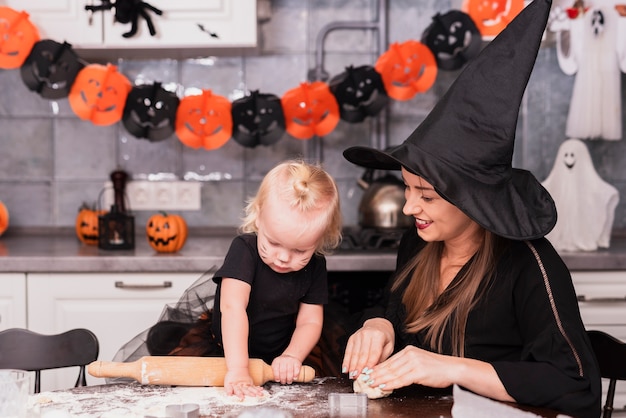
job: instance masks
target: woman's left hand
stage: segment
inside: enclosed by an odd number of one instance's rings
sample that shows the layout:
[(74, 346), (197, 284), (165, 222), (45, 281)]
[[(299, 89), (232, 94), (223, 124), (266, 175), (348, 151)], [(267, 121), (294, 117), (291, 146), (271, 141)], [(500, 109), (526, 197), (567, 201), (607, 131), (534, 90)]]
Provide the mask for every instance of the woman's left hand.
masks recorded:
[(297, 358), (284, 354), (274, 359), (271, 366), (273, 371), (275, 381), (284, 384), (291, 384), (298, 377), (302, 363)]
[(407, 346), (402, 350), (389, 358), (375, 367), (369, 375), (368, 384), (373, 387), (377, 387), (381, 385), (386, 390), (392, 390), (407, 386), (414, 383), (437, 388), (442, 388), (447, 387), (455, 383), (450, 376), (457, 362), (458, 358), (430, 352), (413, 346)]

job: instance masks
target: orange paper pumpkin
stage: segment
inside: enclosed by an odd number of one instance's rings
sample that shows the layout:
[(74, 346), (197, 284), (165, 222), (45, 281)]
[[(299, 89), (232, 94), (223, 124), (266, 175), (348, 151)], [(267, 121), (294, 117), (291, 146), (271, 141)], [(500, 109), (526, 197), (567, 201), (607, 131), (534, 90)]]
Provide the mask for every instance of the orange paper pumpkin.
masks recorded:
[(298, 139), (309, 139), (314, 136), (325, 136), (334, 130), (339, 121), (340, 117), (339, 106), (329, 87), (326, 83), (319, 81), (302, 83), (297, 87), (286, 92), (281, 99), (285, 120), (286, 130), (289, 134)]
[(1, 200), (0, 203), (0, 237), (6, 231), (9, 225), (9, 213), (7, 208)]
[(11, 8), (0, 5), (0, 68), (9, 69), (19, 68), (24, 62), (30, 53), (35, 43), (40, 39), (38, 30), (29, 19), (29, 14), (23, 11), (18, 12)]
[(75, 224), (75, 231), (78, 238), (81, 242), (87, 245), (98, 245), (99, 229), (99, 223), (98, 219), (99, 215), (107, 213), (105, 210), (96, 210), (84, 204), (79, 208), (79, 212), (76, 217)]
[(467, 0), (464, 6), (465, 12), (469, 14), (483, 37), (488, 38), (492, 38), (496, 36), (520, 13), (524, 6), (524, 0)]
[(128, 95), (132, 88), (130, 81), (118, 71), (116, 66), (109, 63), (105, 66), (98, 64), (90, 64), (84, 67), (78, 74), (73, 84), (68, 97), (71, 108), (78, 117), (84, 120), (90, 120), (93, 124), (102, 126), (114, 124), (122, 119), (125, 103)]
[(146, 226), (146, 233), (149, 245), (158, 252), (175, 252), (181, 249), (185, 244), (188, 233), (188, 227), (183, 217), (179, 215), (169, 214), (164, 212), (150, 216)]
[(203, 90), (201, 95), (193, 95), (184, 97), (179, 104), (176, 115), (176, 134), (180, 141), (187, 146), (196, 149), (203, 147), (208, 150), (213, 150), (221, 147), (231, 138), (233, 126), (231, 111), (231, 104), (228, 99), (222, 96), (213, 94), (211, 90)]
[(389, 49), (379, 57), (375, 65), (376, 71), (381, 75), (387, 94), (395, 100), (409, 100), (417, 94), (427, 91), (435, 81), (437, 74), (437, 65), (435, 57), (431, 50), (425, 45), (418, 41), (411, 40), (401, 43), (392, 43)]

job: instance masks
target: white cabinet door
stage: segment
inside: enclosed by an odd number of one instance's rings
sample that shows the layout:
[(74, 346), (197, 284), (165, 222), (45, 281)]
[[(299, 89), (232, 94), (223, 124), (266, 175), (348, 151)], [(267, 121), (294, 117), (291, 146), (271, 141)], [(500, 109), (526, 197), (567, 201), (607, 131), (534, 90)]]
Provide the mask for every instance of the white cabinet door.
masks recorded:
[(0, 275), (0, 331), (10, 328), (18, 327), (21, 328), (26, 328), (26, 281), (25, 274), (19, 273), (4, 273)]
[[(97, 335), (100, 345), (99, 360), (110, 361), (123, 344), (156, 323), (166, 304), (177, 302), (185, 289), (201, 276), (201, 273), (159, 274), (145, 273), (76, 273), (58, 274), (27, 274), (29, 329), (37, 332), (51, 334), (66, 331), (73, 328), (88, 328)], [(70, 370), (42, 372), (42, 391), (73, 387), (78, 371)], [(104, 380), (88, 376), (88, 384), (103, 384)]]
[(138, 22), (138, 33), (134, 36), (126, 39), (121, 35), (130, 31), (132, 25), (117, 23), (113, 24), (111, 15), (104, 18), (104, 46), (118, 48), (168, 48), (191, 47), (221, 48), (228, 47), (255, 47), (257, 42), (257, 23), (256, 0), (204, 0), (200, 2), (196, 0), (147, 0), (148, 3), (164, 12), (160, 17), (148, 9), (147, 14), (151, 16), (156, 32), (155, 36), (150, 35), (146, 21), (141, 17)]
[(155, 37), (150, 35), (146, 20), (140, 16), (137, 22), (137, 34), (128, 38), (121, 36), (131, 30), (131, 23), (120, 23), (115, 21), (115, 9), (106, 11), (88, 12), (84, 5), (100, 5), (102, 0), (0, 0), (0, 5), (8, 6), (19, 11), (23, 10), (28, 13), (32, 22), (38, 27), (42, 39), (50, 39), (60, 42), (66, 41), (72, 45), (74, 49), (101, 49), (105, 48), (122, 49), (213, 48), (233, 48), (254, 47), (257, 43), (257, 23), (256, 0), (146, 0), (149, 4), (161, 10), (164, 14), (158, 15), (146, 8), (146, 13), (151, 19), (156, 31)]
[[(580, 312), (587, 330), (600, 330), (606, 332), (626, 343), (626, 271), (592, 271), (580, 272), (572, 272), (572, 277), (579, 300)], [(616, 387), (616, 392), (614, 406), (616, 410), (626, 408), (626, 385), (618, 383)], [(603, 402), (604, 402), (608, 385), (608, 380), (603, 378)]]
[(102, 14), (96, 14), (89, 18), (89, 13), (85, 10), (84, 6), (93, 2), (88, 0), (0, 0), (0, 5), (8, 6), (18, 11), (26, 10), (31, 21), (38, 28), (41, 39), (51, 39), (61, 43), (65, 41), (72, 44), (73, 48), (81, 48), (101, 46), (103, 41), (103, 18)]

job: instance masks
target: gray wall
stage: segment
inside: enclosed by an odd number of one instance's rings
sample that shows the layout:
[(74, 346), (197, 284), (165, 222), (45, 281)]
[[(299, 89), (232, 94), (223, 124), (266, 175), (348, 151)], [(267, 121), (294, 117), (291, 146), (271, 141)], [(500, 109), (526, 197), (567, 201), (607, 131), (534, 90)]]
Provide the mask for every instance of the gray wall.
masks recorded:
[[(337, 180), (341, 190), (345, 223), (353, 226), (357, 221), (357, 207), (362, 193), (355, 181), (364, 171), (342, 159), (341, 151), (351, 145), (370, 144), (377, 139), (375, 119), (352, 125), (342, 120), (332, 133), (321, 140), (300, 141), (287, 134), (273, 146), (248, 149), (231, 140), (224, 147), (213, 151), (195, 150), (183, 146), (175, 136), (159, 143), (138, 139), (127, 133), (120, 123), (104, 128), (76, 118), (66, 100), (49, 101), (28, 90), (23, 83), (17, 70), (0, 70), (0, 199), (10, 208), (12, 225), (18, 227), (67, 227), (73, 225), (77, 210), (83, 201), (96, 202), (111, 171), (120, 166), (135, 177), (157, 173), (175, 173), (180, 179), (187, 173), (194, 173), (214, 180), (203, 182), (201, 211), (182, 212), (190, 225), (195, 227), (238, 226), (244, 200), (255, 191), (259, 181), (269, 168), (287, 157), (302, 156), (310, 160), (320, 159)], [(272, 0), (272, 20), (260, 25), (260, 49), (242, 56), (179, 60), (163, 58), (149, 60), (111, 59), (130, 80), (159, 81), (176, 85), (179, 93), (188, 88), (204, 88), (233, 99), (241, 90), (254, 89), (280, 96), (307, 79), (307, 73), (315, 64), (315, 41), (320, 28), (330, 22), (340, 20), (371, 20), (375, 15), (375, 0)], [(540, 180), (544, 180), (552, 167), (556, 151), (564, 138), (565, 124), (574, 77), (563, 75), (557, 64), (554, 44), (549, 37), (540, 52), (520, 115), (514, 165), (531, 170)], [(458, 73), (439, 71), (435, 85), (428, 91), (404, 102), (392, 100), (388, 108), (388, 144), (401, 143), (422, 120)], [(327, 38), (325, 67), (331, 76), (341, 73), (347, 65), (374, 64), (379, 54), (374, 33), (360, 30), (333, 31)], [(419, 38), (435, 13), (450, 11), (451, 2), (443, 0), (389, 0), (389, 43)], [(620, 190), (622, 200), (617, 210), (614, 229), (626, 228), (626, 141), (601, 141), (587, 142), (596, 168), (600, 176)], [(135, 212), (137, 225), (143, 224), (151, 212)]]

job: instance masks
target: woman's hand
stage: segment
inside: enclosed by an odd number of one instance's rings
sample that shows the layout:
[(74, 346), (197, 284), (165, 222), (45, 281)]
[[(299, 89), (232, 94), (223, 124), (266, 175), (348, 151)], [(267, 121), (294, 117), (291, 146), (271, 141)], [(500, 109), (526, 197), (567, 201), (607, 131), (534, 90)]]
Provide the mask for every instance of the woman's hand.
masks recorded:
[(271, 365), (273, 372), (275, 381), (284, 384), (291, 384), (299, 375), (302, 363), (296, 358), (289, 355), (283, 354), (273, 360)]
[(224, 387), (227, 395), (232, 395), (237, 396), (241, 401), (247, 396), (257, 397), (263, 395), (263, 390), (261, 387), (254, 385), (253, 380), (249, 373), (248, 368), (239, 368), (237, 369), (229, 369), (226, 374), (224, 380)]
[(363, 371), (373, 368), (375, 365), (384, 360), (392, 354), (395, 340), (393, 327), (388, 320), (381, 318), (373, 318), (365, 322), (362, 328), (356, 331), (349, 339), (346, 348), (342, 368), (342, 373), (349, 373), (349, 378), (355, 378)]

